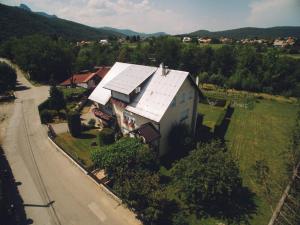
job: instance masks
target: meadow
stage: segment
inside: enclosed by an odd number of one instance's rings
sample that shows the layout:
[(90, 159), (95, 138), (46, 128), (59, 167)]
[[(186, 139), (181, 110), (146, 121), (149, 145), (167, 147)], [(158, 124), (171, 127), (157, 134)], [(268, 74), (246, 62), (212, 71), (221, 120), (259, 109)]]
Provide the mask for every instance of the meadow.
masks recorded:
[[(287, 182), (290, 176), (287, 172), (287, 166), (290, 156), (288, 151), (291, 132), (295, 122), (296, 114), (299, 109), (298, 104), (273, 100), (261, 99), (256, 99), (254, 105), (249, 109), (242, 107), (235, 106), (234, 111), (230, 119), (229, 125), (225, 134), (225, 142), (227, 147), (232, 154), (236, 162), (239, 166), (241, 175), (243, 179), (244, 185), (248, 187), (255, 195), (255, 200), (257, 207), (257, 214), (255, 214), (249, 224), (262, 225), (267, 224)], [(204, 119), (203, 124), (212, 129), (221, 112), (221, 108), (205, 104), (200, 104), (198, 111), (204, 115)], [(264, 161), (267, 168), (267, 173), (262, 184), (257, 181), (254, 167), (258, 161)], [(222, 97), (226, 98), (226, 94)]]

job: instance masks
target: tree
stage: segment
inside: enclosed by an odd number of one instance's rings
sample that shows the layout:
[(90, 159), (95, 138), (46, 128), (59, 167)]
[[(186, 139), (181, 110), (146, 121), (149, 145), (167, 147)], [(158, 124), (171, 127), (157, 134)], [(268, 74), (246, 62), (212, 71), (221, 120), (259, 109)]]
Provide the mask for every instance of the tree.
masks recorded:
[(74, 112), (72, 111), (68, 113), (67, 117), (68, 127), (70, 132), (72, 136), (76, 137), (80, 136), (82, 127), (81, 128), (81, 123), (80, 114), (78, 112)]
[(52, 86), (50, 89), (50, 95), (48, 100), (49, 108), (54, 110), (58, 110), (62, 109), (66, 107), (66, 103), (64, 97), (63, 92), (56, 87), (57, 86)]
[(4, 93), (7, 91), (12, 90), (14, 89), (16, 85), (16, 81), (17, 77), (15, 70), (8, 65), (8, 64), (0, 62), (0, 93)]
[(233, 210), (235, 205), (233, 202), (234, 196), (242, 187), (242, 181), (240, 177), (238, 168), (229, 154), (219, 141), (214, 141), (207, 144), (203, 144), (196, 149), (190, 152), (188, 156), (182, 159), (175, 164), (171, 171), (174, 186), (177, 188), (177, 195), (181, 200), (190, 210), (195, 212), (199, 215), (208, 215), (219, 216), (223, 214), (230, 213), (226, 210)]

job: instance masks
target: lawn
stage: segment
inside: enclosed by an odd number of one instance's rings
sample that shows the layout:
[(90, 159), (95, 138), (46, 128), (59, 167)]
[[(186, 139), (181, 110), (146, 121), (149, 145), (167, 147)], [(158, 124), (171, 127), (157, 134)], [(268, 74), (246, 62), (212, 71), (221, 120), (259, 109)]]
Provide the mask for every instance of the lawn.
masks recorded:
[[(286, 165), (288, 162), (288, 148), (290, 135), (294, 124), (298, 107), (296, 104), (287, 103), (270, 100), (259, 100), (251, 110), (238, 107), (235, 107), (228, 129), (225, 136), (225, 140), (228, 148), (231, 151), (239, 166), (244, 183), (250, 190), (256, 194), (255, 201), (257, 205), (257, 213), (250, 222), (254, 225), (263, 225), (267, 224), (272, 214), (271, 207), (274, 209), (282, 193), (284, 187), (290, 175), (286, 173)], [(269, 178), (267, 178), (268, 186), (270, 189), (270, 196), (267, 200), (263, 187), (257, 184), (254, 178), (254, 172), (252, 168), (257, 160), (265, 160), (269, 168)], [(212, 127), (218, 117), (219, 112), (221, 108), (200, 104), (199, 108), (199, 112), (204, 114), (204, 125)]]
[(93, 147), (91, 144), (96, 141), (97, 133), (100, 131), (93, 129), (95, 130), (91, 130), (82, 132), (82, 135), (78, 138), (73, 137), (68, 133), (64, 133), (60, 134), (55, 138), (55, 142), (67, 152), (72, 155), (75, 159), (79, 160), (87, 168), (91, 167), (93, 164), (91, 159), (90, 154), (93, 149), (98, 148), (98, 146)]
[(211, 131), (212, 131), (219, 117), (223, 110), (223, 108), (221, 107), (214, 106), (206, 104), (200, 103), (198, 106), (198, 112), (204, 115), (203, 122), (203, 124), (211, 129)]
[(86, 90), (85, 88), (80, 87), (72, 88), (68, 88), (62, 87), (58, 89), (61, 90), (63, 93), (65, 98), (67, 98), (71, 96), (83, 94)]

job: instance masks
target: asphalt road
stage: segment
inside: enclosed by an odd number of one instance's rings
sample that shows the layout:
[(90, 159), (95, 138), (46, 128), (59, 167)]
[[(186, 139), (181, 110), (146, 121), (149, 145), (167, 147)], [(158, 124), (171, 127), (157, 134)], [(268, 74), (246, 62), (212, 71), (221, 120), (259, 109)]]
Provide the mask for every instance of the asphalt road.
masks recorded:
[(15, 94), (17, 98), (14, 104), (13, 112), (9, 119), (8, 125), (6, 129), (3, 147), (13, 172), (16, 181), (21, 182), (18, 188), (24, 202), (25, 211), (27, 216), (37, 225), (97, 225), (101, 224), (114, 225), (130, 225), (141, 224), (135, 218), (133, 213), (112, 199), (50, 144), (47, 138), (46, 128), (40, 124), (37, 105), (47, 98), (49, 90), (47, 86), (36, 87), (32, 86), (24, 77), (21, 71), (17, 70), (19, 85)]

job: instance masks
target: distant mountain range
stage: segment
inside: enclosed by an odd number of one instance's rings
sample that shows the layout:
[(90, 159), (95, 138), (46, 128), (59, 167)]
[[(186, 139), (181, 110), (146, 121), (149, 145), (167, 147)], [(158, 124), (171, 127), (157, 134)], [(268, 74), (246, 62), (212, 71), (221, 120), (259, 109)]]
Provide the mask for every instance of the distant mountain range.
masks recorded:
[(264, 28), (248, 27), (242, 28), (227, 30), (221, 31), (211, 32), (207, 30), (201, 30), (193, 32), (188, 34), (180, 35), (181, 36), (187, 36), (208, 37), (216, 38), (225, 37), (236, 39), (253, 38), (255, 37), (260, 38), (269, 38), (288, 37), (290, 36), (295, 37), (299, 37), (300, 39), (300, 26), (283, 26), (279, 27)]
[(103, 27), (99, 29), (102, 29), (112, 31), (113, 31), (124, 34), (124, 35), (129, 36), (135, 36), (139, 35), (138, 36), (146, 38), (147, 37), (157, 37), (164, 36), (168, 35), (168, 34), (164, 32), (148, 33), (144, 33), (138, 32), (128, 29), (120, 29), (109, 27)]
[(19, 7), (20, 8), (24, 10), (28, 10), (27, 11), (35, 13), (39, 15), (44, 16), (48, 18), (57, 18), (57, 16), (55, 15), (50, 15), (44, 12), (33, 12), (28, 6), (24, 4), (20, 4)]
[[(140, 36), (141, 37), (155, 37), (169, 35), (165, 32), (149, 33), (151, 34), (137, 32), (129, 29), (120, 29), (109, 27), (96, 28), (63, 19), (61, 19), (54, 15), (50, 15), (44, 12), (33, 12), (26, 4), (21, 4), (17, 7), (8, 6), (0, 3), (0, 42), (8, 39), (12, 37), (20, 37), (35, 34), (41, 34), (65, 38), (73, 41), (88, 40), (97, 40), (112, 37)], [(269, 38), (286, 37), (291, 36), (300, 38), (300, 26), (281, 26), (283, 27), (260, 28), (250, 27), (228, 30), (212, 32), (205, 30), (200, 30), (188, 34), (176, 35), (179, 36), (208, 37), (218, 38), (223, 37), (227, 37), (235, 39), (251, 38), (255, 37), (260, 38)]]
[(20, 37), (28, 35), (37, 34), (44, 34), (52, 36), (62, 37), (71, 40), (75, 41), (84, 40), (97, 40), (110, 37), (112, 36), (117, 37), (125, 37), (125, 35), (111, 30), (99, 29), (91, 27), (70, 21), (58, 18), (55, 16), (51, 16), (46, 13), (39, 13), (31, 12), (30, 8), (25, 6), (17, 7), (7, 6), (0, 3), (0, 42), (8, 39), (12, 37)]

